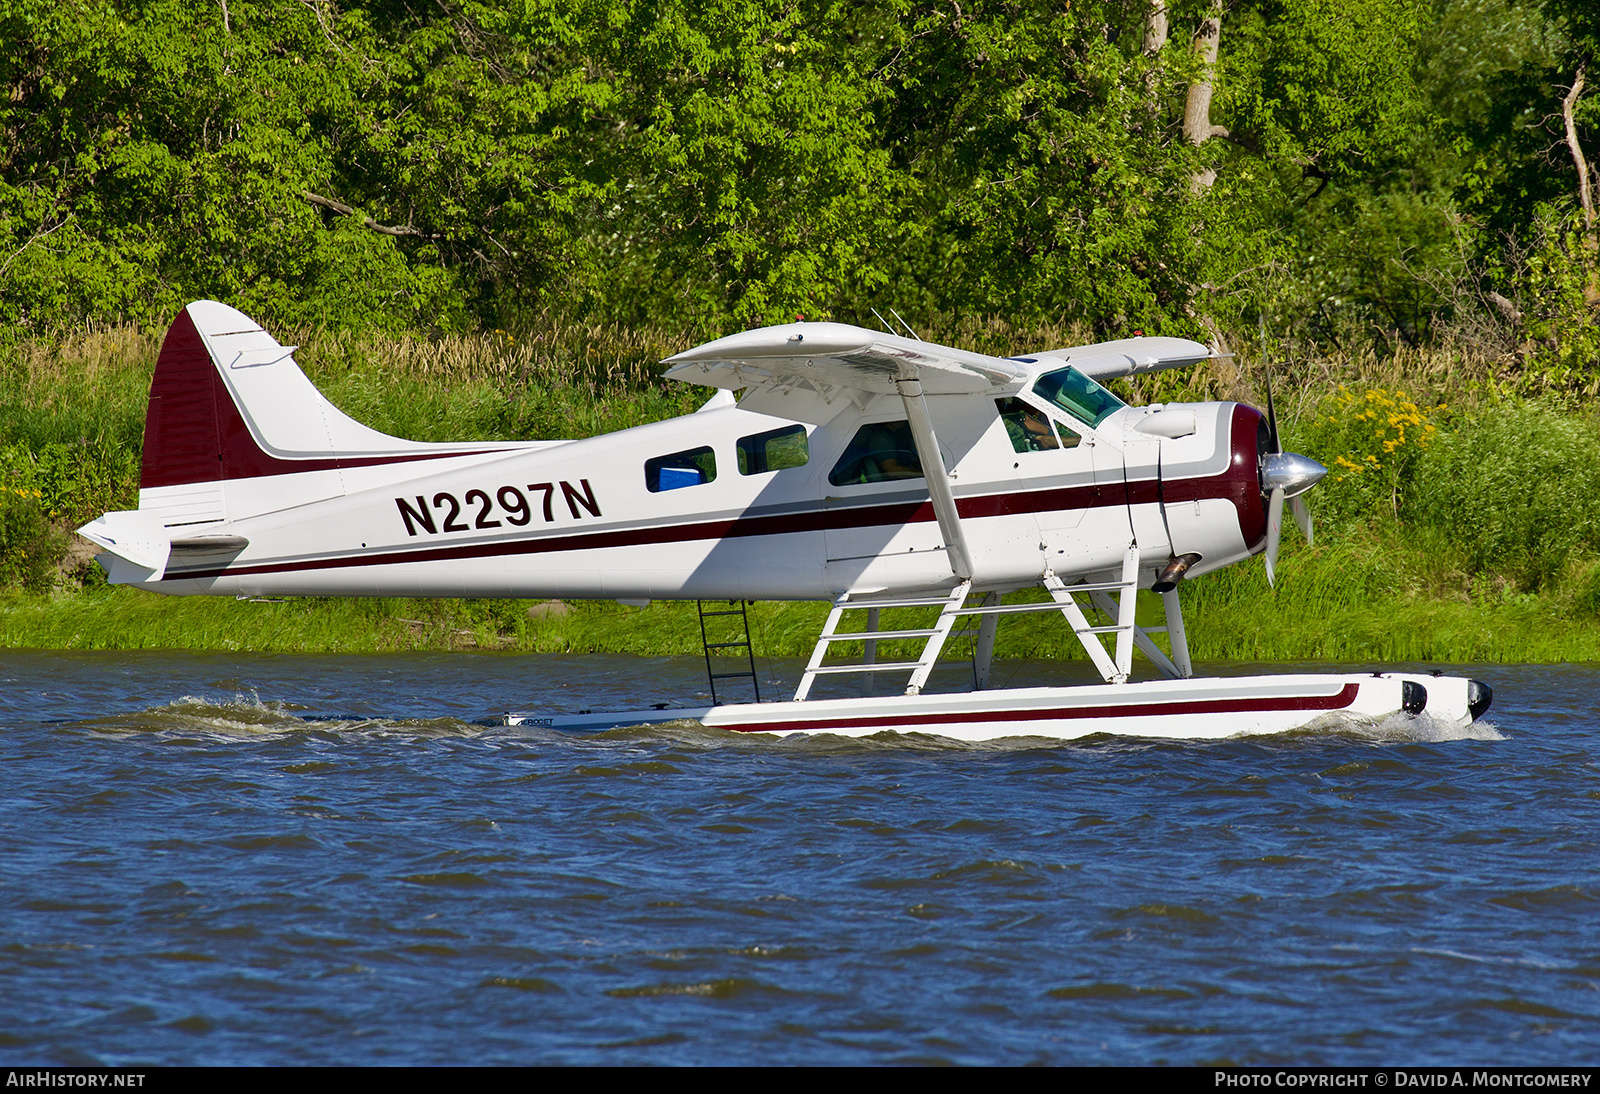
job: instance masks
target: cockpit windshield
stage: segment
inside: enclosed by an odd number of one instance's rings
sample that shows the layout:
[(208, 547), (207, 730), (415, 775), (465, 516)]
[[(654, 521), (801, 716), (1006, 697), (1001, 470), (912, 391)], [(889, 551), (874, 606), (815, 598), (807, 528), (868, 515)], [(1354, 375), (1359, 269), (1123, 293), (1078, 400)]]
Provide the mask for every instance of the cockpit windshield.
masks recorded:
[(1091, 427), (1096, 427), (1106, 418), (1126, 405), (1113, 394), (1074, 368), (1069, 367), (1043, 374), (1035, 383), (1033, 392)]

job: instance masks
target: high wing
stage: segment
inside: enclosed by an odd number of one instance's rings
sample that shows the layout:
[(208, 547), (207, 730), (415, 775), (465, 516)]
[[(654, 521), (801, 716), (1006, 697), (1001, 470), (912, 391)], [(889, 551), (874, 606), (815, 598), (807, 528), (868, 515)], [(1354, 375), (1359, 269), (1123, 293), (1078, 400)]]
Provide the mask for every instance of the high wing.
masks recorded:
[(1069, 364), (1092, 379), (1103, 380), (1197, 364), (1214, 356), (1206, 345), (1182, 338), (1140, 337), (1054, 350), (1029, 356), (1001, 358), (845, 324), (801, 322), (757, 329), (714, 340), (669, 358), (668, 378), (728, 390), (752, 389), (765, 412), (783, 414), (778, 405), (760, 397), (765, 393), (814, 392), (829, 400), (846, 393), (860, 402), (873, 395), (896, 393), (896, 381), (915, 374), (927, 395), (995, 394), (1014, 390), (1031, 376), (1047, 368)]
[(1014, 389), (1033, 371), (1026, 364), (843, 324), (827, 323), (795, 323), (750, 331), (717, 340), (669, 358), (668, 377), (725, 389), (755, 388), (741, 405), (764, 413), (802, 418), (808, 392), (831, 404), (842, 395), (862, 406), (879, 395), (896, 395), (901, 399), (953, 572), (969, 585), (973, 574), (972, 555), (960, 523), (954, 496), (924, 395), (975, 395)]
[(839, 323), (795, 323), (752, 330), (715, 340), (669, 358), (668, 378), (732, 390), (750, 387), (798, 388), (828, 395), (843, 391), (893, 395), (906, 365), (913, 366), (928, 394), (976, 394), (1002, 390), (1021, 381), (1033, 370), (1023, 363)]
[(1137, 337), (1053, 350), (1034, 355), (1039, 360), (1058, 360), (1069, 364), (1082, 373), (1098, 381), (1174, 368), (1191, 366), (1216, 356), (1209, 348), (1198, 342), (1174, 337)]

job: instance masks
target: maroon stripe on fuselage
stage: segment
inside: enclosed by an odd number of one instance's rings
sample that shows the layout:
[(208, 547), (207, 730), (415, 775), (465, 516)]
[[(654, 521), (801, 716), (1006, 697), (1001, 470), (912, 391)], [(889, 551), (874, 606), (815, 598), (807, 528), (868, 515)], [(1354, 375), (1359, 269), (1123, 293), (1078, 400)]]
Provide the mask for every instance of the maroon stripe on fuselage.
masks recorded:
[(1007, 722), (1025, 723), (1050, 720), (1066, 721), (1113, 717), (1158, 717), (1175, 715), (1289, 711), (1320, 711), (1346, 709), (1354, 702), (1359, 692), (1359, 685), (1352, 682), (1333, 695), (1176, 701), (1030, 710), (932, 712), (911, 717), (894, 715), (860, 718), (821, 718), (743, 725), (718, 725), (714, 728), (748, 732), (782, 732), (799, 731), (822, 732), (839, 729), (887, 729), (893, 727), (932, 727), (957, 724)]
[(164, 340), (152, 380), (145, 429), (140, 484), (142, 489), (346, 468), (404, 463), (479, 454), (487, 449), (371, 456), (335, 456), (323, 458), (283, 459), (262, 451), (230, 394), (187, 308), (174, 320)]

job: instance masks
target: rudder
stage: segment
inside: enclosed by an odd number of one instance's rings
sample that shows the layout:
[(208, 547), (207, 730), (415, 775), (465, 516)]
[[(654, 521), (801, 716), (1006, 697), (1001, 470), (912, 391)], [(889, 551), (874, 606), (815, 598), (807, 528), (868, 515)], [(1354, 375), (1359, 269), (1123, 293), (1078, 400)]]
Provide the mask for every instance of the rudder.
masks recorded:
[[(148, 400), (141, 467), (141, 490), (219, 480), (227, 477), (218, 425), (221, 416), (217, 404), (221, 385), (217, 369), (186, 307), (170, 326), (159, 353)], [(229, 398), (229, 409), (238, 414)]]

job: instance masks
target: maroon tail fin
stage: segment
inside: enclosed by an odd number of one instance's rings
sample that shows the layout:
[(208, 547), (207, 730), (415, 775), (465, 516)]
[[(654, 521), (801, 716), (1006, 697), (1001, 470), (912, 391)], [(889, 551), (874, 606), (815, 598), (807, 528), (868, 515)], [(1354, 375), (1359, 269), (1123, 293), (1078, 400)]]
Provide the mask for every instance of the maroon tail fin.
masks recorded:
[(168, 331), (159, 354), (151, 386), (145, 426), (140, 483), (142, 489), (214, 481), (226, 478), (220, 425), (222, 405), (237, 419), (238, 412), (220, 381), (214, 363), (187, 308), (178, 314)]
[[(472, 447), (419, 443), (386, 436), (349, 419), (317, 392), (291, 358), (294, 347), (281, 346), (249, 318), (225, 305), (204, 301), (189, 304), (170, 325), (157, 361), (148, 401), (141, 469), (142, 490), (472, 455), (501, 446)], [(218, 346), (231, 369), (240, 370), (225, 379), (212, 349)], [(294, 446), (288, 451), (274, 450), (271, 439), (274, 430)]]

